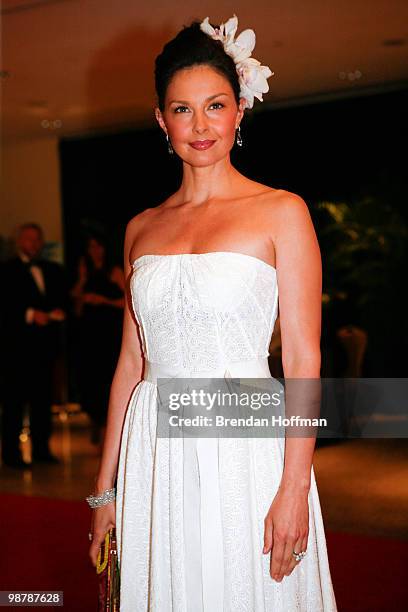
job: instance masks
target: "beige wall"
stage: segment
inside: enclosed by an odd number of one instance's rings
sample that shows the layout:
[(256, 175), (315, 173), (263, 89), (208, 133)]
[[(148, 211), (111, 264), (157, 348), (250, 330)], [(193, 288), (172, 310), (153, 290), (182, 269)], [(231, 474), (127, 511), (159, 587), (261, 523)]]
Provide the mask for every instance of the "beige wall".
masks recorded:
[(62, 237), (62, 213), (60, 187), (60, 177), (58, 153), (58, 140), (54, 138), (45, 138), (36, 140), (22, 141), (3, 144), (1, 148), (0, 232), (2, 239), (9, 239), (17, 225), (22, 222), (33, 221), (38, 223), (43, 227), (46, 243), (57, 242), (52, 258), (62, 261), (63, 256)]

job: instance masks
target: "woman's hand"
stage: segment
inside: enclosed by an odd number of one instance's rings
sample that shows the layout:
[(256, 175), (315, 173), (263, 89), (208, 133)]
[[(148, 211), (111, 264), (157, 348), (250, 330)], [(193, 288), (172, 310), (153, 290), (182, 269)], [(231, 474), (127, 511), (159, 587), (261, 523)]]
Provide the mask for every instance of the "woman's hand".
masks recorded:
[(47, 325), (49, 322), (49, 315), (48, 313), (41, 310), (39, 310), (35, 309), (33, 315), (33, 321), (36, 325), (43, 326)]
[(111, 527), (115, 527), (116, 521), (115, 503), (114, 501), (93, 510), (92, 525), (90, 530), (93, 535), (92, 542), (89, 551), (89, 556), (91, 559), (93, 566), (96, 567), (97, 558), (100, 547), (107, 533)]
[(281, 581), (284, 575), (289, 575), (300, 561), (296, 561), (292, 553), (306, 551), (309, 531), (309, 520), (308, 491), (282, 485), (279, 489), (271, 505), (264, 522), (264, 555), (271, 551), (270, 576), (277, 581)]

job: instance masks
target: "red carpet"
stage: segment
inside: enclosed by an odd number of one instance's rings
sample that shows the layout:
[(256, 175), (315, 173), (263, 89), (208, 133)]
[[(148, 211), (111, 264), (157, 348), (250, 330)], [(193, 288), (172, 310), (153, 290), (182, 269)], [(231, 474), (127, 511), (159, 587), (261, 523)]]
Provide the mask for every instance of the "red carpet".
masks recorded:
[(342, 533), (334, 533), (326, 531), (330, 566), (339, 612), (403, 612), (407, 610), (408, 592), (408, 563), (407, 559), (408, 545), (406, 541), (382, 538), (378, 538)]
[[(2, 553), (0, 557), (0, 590), (60, 590), (64, 592), (64, 606), (58, 609), (68, 612), (97, 612), (97, 584), (96, 573), (88, 556), (89, 543), (88, 536), (91, 518), (91, 509), (83, 502), (55, 500), (43, 497), (31, 497), (7, 494), (0, 496), (0, 519), (2, 539)], [(49, 606), (32, 609), (50, 610)]]
[[(28, 497), (8, 494), (0, 496), (0, 523), (2, 527), (2, 541), (0, 565), (0, 590), (64, 590), (64, 611), (69, 612), (95, 612), (97, 608), (97, 583), (95, 571), (88, 557), (89, 542), (87, 536), (90, 524), (91, 512), (84, 502), (71, 502), (39, 497)], [(407, 543), (402, 541), (327, 532), (327, 542), (330, 564), (339, 612), (401, 612), (407, 610), (408, 592), (407, 569)], [(50, 609), (44, 607), (35, 609)]]

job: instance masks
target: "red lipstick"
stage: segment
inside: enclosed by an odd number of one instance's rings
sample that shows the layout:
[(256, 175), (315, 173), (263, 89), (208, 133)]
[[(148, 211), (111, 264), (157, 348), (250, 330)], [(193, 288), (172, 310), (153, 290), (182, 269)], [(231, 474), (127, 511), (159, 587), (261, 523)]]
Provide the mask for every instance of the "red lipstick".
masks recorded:
[(207, 149), (213, 145), (215, 141), (213, 140), (200, 140), (189, 143), (192, 147), (198, 150), (203, 150)]

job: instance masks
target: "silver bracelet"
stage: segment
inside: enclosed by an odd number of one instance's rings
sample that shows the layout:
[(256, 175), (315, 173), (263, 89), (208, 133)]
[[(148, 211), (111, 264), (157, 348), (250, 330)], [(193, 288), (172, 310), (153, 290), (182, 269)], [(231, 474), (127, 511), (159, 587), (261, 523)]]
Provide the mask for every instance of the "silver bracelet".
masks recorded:
[(85, 498), (91, 508), (95, 509), (107, 504), (115, 500), (116, 496), (116, 487), (106, 490), (97, 496), (91, 495)]

